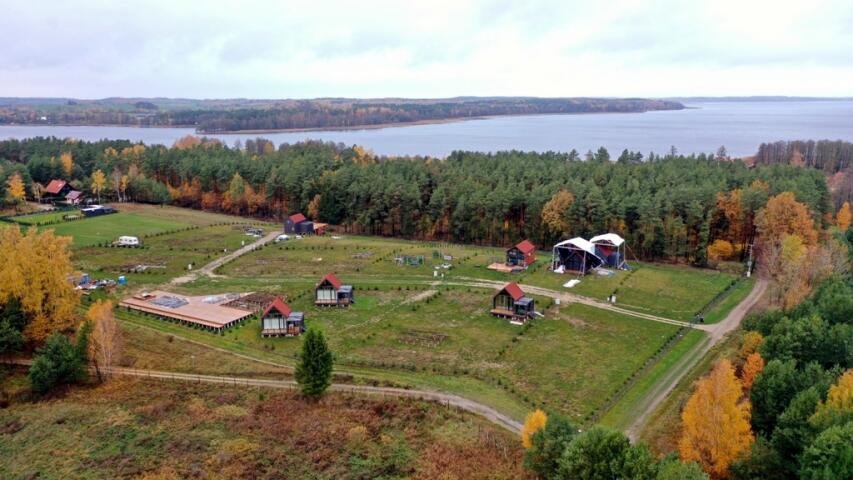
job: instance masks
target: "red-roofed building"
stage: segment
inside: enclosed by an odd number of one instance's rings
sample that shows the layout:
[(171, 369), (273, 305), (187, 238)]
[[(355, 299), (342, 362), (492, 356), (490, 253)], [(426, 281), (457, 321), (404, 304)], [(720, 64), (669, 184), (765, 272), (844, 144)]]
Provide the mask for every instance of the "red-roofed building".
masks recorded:
[(329, 273), (321, 279), (321, 281), (316, 285), (315, 292), (315, 305), (322, 306), (347, 306), (354, 302), (354, 290), (352, 285), (343, 284), (334, 273)]
[(69, 204), (76, 205), (80, 203), (83, 199), (82, 192), (75, 190), (71, 190), (65, 197), (65, 199)]
[(493, 303), (491, 313), (495, 316), (503, 318), (508, 318), (515, 322), (519, 322), (524, 323), (527, 319), (532, 318), (535, 312), (535, 307), (533, 298), (527, 297), (517, 283), (511, 282), (496, 293), (493, 298)]
[(263, 337), (278, 336), (297, 336), (304, 332), (304, 316), (303, 312), (294, 312), (290, 306), (281, 299), (281, 297), (276, 297), (264, 310), (262, 316), (262, 330), (261, 334)]
[(52, 179), (45, 188), (44, 192), (49, 196), (56, 197), (65, 197), (72, 189), (69, 183), (63, 180), (59, 179)]
[(506, 264), (510, 267), (521, 267), (523, 270), (536, 261), (536, 248), (534, 244), (528, 240), (525, 240), (508, 249), (506, 253)]
[(297, 213), (289, 216), (284, 222), (284, 234), (311, 234), (315, 232), (314, 223), (310, 220), (308, 220), (302, 213)]

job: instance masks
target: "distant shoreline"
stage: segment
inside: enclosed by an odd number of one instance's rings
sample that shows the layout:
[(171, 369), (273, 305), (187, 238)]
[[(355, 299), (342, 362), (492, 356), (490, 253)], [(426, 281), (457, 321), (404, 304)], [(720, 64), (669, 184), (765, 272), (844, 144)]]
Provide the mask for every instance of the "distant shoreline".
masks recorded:
[(686, 105), (681, 109), (668, 109), (618, 112), (578, 112), (556, 113), (537, 113), (485, 115), (472, 117), (459, 117), (402, 122), (358, 125), (337, 127), (310, 127), (283, 129), (267, 129), (229, 130), (210, 132), (199, 132), (194, 125), (158, 125), (152, 126), (138, 125), (74, 123), (54, 123), (50, 124), (36, 123), (18, 123), (0, 124), (0, 127), (12, 127), (16, 126), (27, 127), (111, 127), (149, 129), (182, 129), (193, 130), (193, 134), (199, 136), (260, 134), (271, 133), (333, 132), (338, 131), (374, 130), (424, 125), (459, 123), (468, 121), (498, 118), (507, 118), (541, 116), (570, 116), (616, 114), (639, 114), (651, 112), (671, 112), (701, 108)]

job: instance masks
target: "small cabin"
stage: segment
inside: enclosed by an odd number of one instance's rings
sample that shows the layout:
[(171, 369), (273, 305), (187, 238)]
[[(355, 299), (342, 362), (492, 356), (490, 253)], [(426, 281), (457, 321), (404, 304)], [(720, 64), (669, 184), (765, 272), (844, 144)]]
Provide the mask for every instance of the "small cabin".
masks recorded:
[(536, 248), (534, 244), (528, 240), (525, 240), (508, 249), (506, 253), (506, 265), (510, 267), (519, 267), (525, 269), (536, 261)]
[(64, 180), (58, 179), (52, 179), (44, 189), (44, 197), (50, 197), (65, 198), (65, 196), (73, 190), (72, 186)]
[(83, 195), (82, 192), (76, 190), (71, 190), (65, 197), (66, 203), (70, 205), (79, 205), (83, 199)]
[(519, 322), (523, 323), (534, 316), (535, 310), (535, 303), (533, 298), (527, 297), (519, 286), (514, 282), (508, 284), (494, 295), (491, 312), (494, 316), (502, 318), (507, 318), (515, 322)]
[(305, 331), (304, 318), (304, 312), (292, 312), (292, 308), (279, 297), (276, 297), (265, 309), (261, 315), (262, 329), (261, 333), (262, 337), (297, 336)]
[(316, 285), (315, 292), (315, 305), (320, 306), (347, 306), (354, 302), (354, 290), (352, 285), (344, 285), (333, 273), (329, 273)]
[(289, 216), (284, 222), (284, 233), (289, 234), (300, 234), (302, 235), (315, 233), (314, 222), (310, 221), (302, 213), (297, 213)]

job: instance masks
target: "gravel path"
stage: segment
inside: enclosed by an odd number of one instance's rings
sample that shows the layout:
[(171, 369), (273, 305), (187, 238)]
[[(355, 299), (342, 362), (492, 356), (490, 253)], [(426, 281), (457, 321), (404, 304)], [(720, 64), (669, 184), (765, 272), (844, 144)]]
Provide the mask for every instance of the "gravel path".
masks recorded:
[(214, 272), (216, 269), (227, 263), (272, 241), (282, 233), (279, 231), (274, 231), (259, 239), (232, 252), (217, 258), (195, 271), (186, 274), (172, 279), (170, 283), (174, 285), (179, 285), (189, 283), (195, 280), (201, 275), (209, 276), (211, 277), (216, 276)]

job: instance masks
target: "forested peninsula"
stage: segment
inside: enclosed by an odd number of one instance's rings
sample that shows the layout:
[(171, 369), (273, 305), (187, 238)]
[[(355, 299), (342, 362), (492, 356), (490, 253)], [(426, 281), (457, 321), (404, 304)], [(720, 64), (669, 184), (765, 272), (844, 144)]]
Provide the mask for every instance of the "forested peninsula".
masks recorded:
[(608, 113), (642, 112), (656, 110), (679, 110), (685, 107), (677, 101), (651, 99), (500, 97), (457, 97), (445, 99), (363, 99), (327, 98), (304, 100), (203, 100), (146, 98), (111, 98), (96, 100), (52, 98), (0, 98), (0, 124), (69, 125), (103, 125), (177, 127), (193, 127), (200, 133), (313, 129), (341, 129), (437, 122), (506, 115)]

